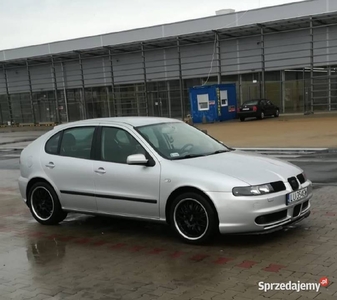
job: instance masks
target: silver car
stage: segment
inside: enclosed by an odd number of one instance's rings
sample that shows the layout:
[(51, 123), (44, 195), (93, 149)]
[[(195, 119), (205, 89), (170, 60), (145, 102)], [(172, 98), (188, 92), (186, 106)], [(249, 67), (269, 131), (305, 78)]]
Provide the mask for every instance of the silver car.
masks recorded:
[(127, 217), (164, 222), (169, 224), (182, 239), (190, 243), (202, 243), (211, 238), (217, 231), (223, 234), (234, 233), (263, 233), (277, 230), (308, 217), (310, 213), (310, 204), (309, 200), (312, 196), (312, 183), (305, 176), (301, 169), (289, 163), (269, 157), (246, 153), (232, 149), (196, 128), (181, 121), (165, 118), (136, 117), (85, 120), (58, 126), (40, 137), (23, 150), (20, 160), (21, 175), (19, 179), (20, 192), (35, 219), (42, 224), (50, 225), (62, 222), (66, 217), (68, 212)]

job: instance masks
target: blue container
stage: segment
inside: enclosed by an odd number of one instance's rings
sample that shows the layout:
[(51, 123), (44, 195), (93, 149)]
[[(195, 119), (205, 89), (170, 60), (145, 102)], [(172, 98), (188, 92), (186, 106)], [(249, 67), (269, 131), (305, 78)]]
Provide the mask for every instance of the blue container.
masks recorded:
[(236, 96), (236, 89), (234, 84), (222, 84), (218, 85), (210, 85), (190, 88), (189, 92), (190, 96), (191, 110), (191, 116), (194, 123), (211, 123), (221, 121), (231, 120), (236, 118), (237, 101)]

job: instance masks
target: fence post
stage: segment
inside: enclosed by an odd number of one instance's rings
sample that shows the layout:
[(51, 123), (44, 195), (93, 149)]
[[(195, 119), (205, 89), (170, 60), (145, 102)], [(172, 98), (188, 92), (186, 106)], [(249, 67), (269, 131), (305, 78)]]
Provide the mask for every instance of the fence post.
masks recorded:
[(83, 67), (82, 58), (80, 53), (78, 53), (79, 63), (81, 75), (82, 94), (82, 98), (83, 104), (82, 102), (83, 114), (83, 118), (86, 119), (87, 119), (87, 110), (86, 103), (85, 86), (84, 76)]
[(34, 108), (33, 97), (33, 93), (31, 79), (31, 75), (29, 66), (28, 59), (26, 59), (26, 66), (28, 78), (29, 86), (30, 103), (32, 116), (33, 118), (33, 123), (36, 124), (36, 118)]
[(142, 63), (143, 67), (144, 85), (144, 93), (146, 104), (146, 115), (149, 116), (149, 103), (148, 96), (147, 79), (146, 66), (146, 62), (145, 51), (144, 44), (142, 41), (141, 45)]
[(7, 100), (9, 112), (9, 115), (11, 124), (13, 124), (13, 114), (12, 110), (11, 99), (9, 91), (8, 79), (7, 75), (7, 71), (5, 67), (5, 65), (3, 65), (3, 71), (5, 79), (5, 85)]
[(181, 57), (180, 40), (178, 36), (177, 38), (177, 51), (178, 55), (179, 73), (179, 79), (180, 93), (180, 97), (181, 113), (182, 121), (185, 117), (184, 106), (183, 87), (182, 68)]
[(53, 79), (55, 100), (56, 108), (56, 121), (57, 123), (61, 123), (60, 117), (59, 106), (58, 96), (57, 89), (57, 84), (56, 73), (55, 69), (54, 60), (53, 56), (51, 56), (52, 70)]

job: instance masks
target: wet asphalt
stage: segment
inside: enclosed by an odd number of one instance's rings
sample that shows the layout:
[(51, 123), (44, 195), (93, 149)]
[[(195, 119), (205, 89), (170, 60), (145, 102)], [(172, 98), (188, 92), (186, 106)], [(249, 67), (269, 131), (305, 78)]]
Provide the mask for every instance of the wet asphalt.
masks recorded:
[[(69, 214), (67, 219), (58, 226), (42, 226), (35, 221), (18, 194), (16, 179), (19, 174), (19, 150), (0, 150), (0, 188), (1, 192), (0, 229), (0, 299), (79, 299), (83, 300), (98, 299), (215, 299), (298, 299), (316, 299), (333, 300), (337, 298), (336, 256), (337, 234), (337, 203), (336, 199), (337, 173), (337, 153), (329, 153), (298, 155), (285, 154), (283, 158), (303, 168), (317, 189), (312, 200), (312, 214), (309, 218), (284, 230), (269, 235), (247, 236), (217, 236), (209, 245), (195, 246), (182, 243), (176, 238), (166, 225), (125, 219)], [(289, 294), (271, 292), (260, 292), (257, 282), (318, 282), (325, 275), (331, 283), (328, 288), (322, 287), (319, 292), (308, 291)]]

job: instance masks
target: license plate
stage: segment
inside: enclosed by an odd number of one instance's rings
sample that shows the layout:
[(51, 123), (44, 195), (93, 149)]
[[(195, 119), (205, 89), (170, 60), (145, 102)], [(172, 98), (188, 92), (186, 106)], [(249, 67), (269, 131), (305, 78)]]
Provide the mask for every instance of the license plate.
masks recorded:
[(289, 194), (287, 194), (286, 200), (286, 204), (288, 205), (292, 203), (300, 200), (304, 198), (308, 195), (308, 188), (304, 188), (304, 189), (299, 190)]
[(244, 108), (241, 110), (245, 110), (246, 111), (250, 109), (248, 108)]

